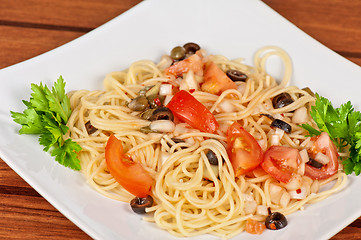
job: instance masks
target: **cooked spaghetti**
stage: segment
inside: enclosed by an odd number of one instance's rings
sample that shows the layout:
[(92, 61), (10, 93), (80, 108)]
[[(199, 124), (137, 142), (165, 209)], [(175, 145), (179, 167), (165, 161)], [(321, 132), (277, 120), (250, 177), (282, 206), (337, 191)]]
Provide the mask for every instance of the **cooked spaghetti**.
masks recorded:
[[(292, 74), (292, 66), (289, 56), (279, 47), (264, 47), (255, 54), (254, 66), (245, 65), (241, 59), (229, 60), (225, 56), (207, 55), (203, 49), (183, 60), (174, 62), (168, 55), (162, 57), (160, 63), (144, 60), (133, 63), (124, 71), (110, 73), (105, 77), (104, 84), (105, 90), (93, 91), (82, 90), (69, 93), (73, 112), (67, 124), (70, 129), (68, 137), (80, 144), (83, 150), (79, 153), (82, 169), (88, 183), (103, 195), (121, 201), (129, 202), (134, 196), (122, 187), (109, 172), (105, 156), (105, 147), (111, 134), (122, 142), (124, 153), (133, 161), (141, 164), (146, 171), (155, 180), (150, 193), (154, 199), (154, 205), (147, 209), (145, 220), (154, 222), (160, 227), (177, 236), (191, 236), (208, 233), (227, 239), (236, 235), (245, 230), (249, 218), (263, 223), (268, 215), (268, 208), (286, 215), (304, 208), (305, 204), (317, 202), (340, 190), (346, 183), (348, 177), (340, 170), (325, 179), (314, 179), (304, 174), (308, 159), (304, 160), (304, 149), (309, 151), (315, 142), (314, 138), (306, 137), (309, 133), (299, 125), (305, 123), (315, 126), (309, 114), (310, 107), (314, 104), (315, 99), (309, 91), (288, 85)], [(250, 170), (243, 174), (237, 174), (228, 150), (229, 141), (227, 131), (234, 122), (239, 123), (257, 142), (263, 153), (272, 146), (287, 146), (300, 152), (301, 158), (297, 159), (298, 166), (293, 175), (292, 180), (286, 183), (278, 180), (259, 166)], [(150, 121), (143, 116), (153, 107), (149, 106), (144, 110), (135, 110), (130, 107), (131, 102), (146, 91), (153, 89), (157, 87), (156, 105), (166, 106), (175, 94), (181, 90), (187, 91), (211, 112), (220, 126), (214, 131), (202, 131), (177, 118), (171, 124), (166, 120)], [(243, 81), (234, 81), (236, 87), (225, 89), (215, 93), (204, 84), (204, 64), (212, 62), (224, 72), (230, 69), (241, 71), (248, 78)], [(266, 73), (265, 67), (268, 57), (278, 55), (283, 61), (285, 71), (280, 83)], [(278, 108), (274, 107), (273, 99), (283, 93), (287, 93), (293, 101)], [(176, 69), (193, 56), (202, 63), (202, 67), (197, 69), (187, 68)], [(278, 119), (289, 124), (292, 129), (289, 133), (271, 124), (274, 119)], [(216, 164), (211, 164), (208, 157), (210, 151), (216, 159)], [(332, 185), (324, 188), (325, 184)]]

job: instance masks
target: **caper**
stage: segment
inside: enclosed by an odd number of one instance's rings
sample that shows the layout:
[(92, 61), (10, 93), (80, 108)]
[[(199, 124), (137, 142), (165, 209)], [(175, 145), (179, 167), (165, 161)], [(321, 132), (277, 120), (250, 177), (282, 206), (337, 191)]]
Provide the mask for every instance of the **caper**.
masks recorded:
[(155, 109), (153, 108), (149, 108), (151, 109), (147, 109), (140, 114), (140, 116), (142, 119), (149, 120), (151, 117)]
[(247, 80), (248, 78), (248, 76), (242, 72), (238, 70), (234, 69), (230, 69), (226, 71), (226, 75), (233, 81), (243, 81), (243, 82)]
[(200, 50), (200, 46), (198, 44), (191, 42), (189, 42), (185, 44), (184, 43), (183, 47), (185, 50), (185, 54), (189, 55), (193, 54), (197, 51)]
[(272, 100), (273, 107), (276, 109), (284, 107), (294, 102), (292, 98), (289, 93), (284, 92), (274, 97)]
[(162, 120), (168, 120), (172, 121), (174, 120), (174, 116), (172, 112), (169, 108), (165, 107), (159, 107), (154, 110), (152, 116), (150, 118), (151, 121)]
[(270, 208), (268, 208), (269, 215), (267, 217), (265, 221), (265, 226), (266, 224), (267, 229), (274, 230), (278, 230), (283, 228), (287, 226), (287, 221), (286, 217), (282, 214), (278, 212), (271, 212)]
[(149, 85), (151, 86), (146, 86), (139, 91), (139, 95), (146, 95), (146, 94), (149, 90), (155, 86), (156, 85)]
[(141, 132), (146, 134), (150, 133), (154, 133), (157, 131), (152, 131), (154, 130), (150, 129), (150, 126), (143, 126), (145, 127), (141, 127), (140, 130)]
[(86, 130), (88, 134), (91, 134), (97, 131), (98, 129), (93, 126), (90, 121), (87, 121), (85, 125)]
[(142, 214), (144, 214), (146, 209), (147, 208), (152, 206), (154, 201), (152, 197), (149, 194), (148, 196), (144, 198), (136, 197), (131, 200), (130, 205), (132, 209), (135, 213)]
[(148, 101), (151, 108), (156, 108), (163, 105), (165, 97), (166, 96), (161, 96), (157, 94), (155, 94), (147, 96)]
[(309, 94), (310, 95), (314, 97), (315, 97), (315, 95), (313, 91), (308, 87), (303, 88), (301, 89), (303, 90)]
[(285, 132), (287, 133), (291, 133), (292, 129), (290, 124), (287, 123), (280, 119), (274, 119), (271, 124), (271, 125), (269, 126), (274, 127), (281, 129)]
[(186, 52), (184, 48), (180, 46), (178, 46), (176, 47), (171, 50), (171, 55), (170, 53), (171, 58), (173, 58), (175, 60), (180, 60), (184, 59)]

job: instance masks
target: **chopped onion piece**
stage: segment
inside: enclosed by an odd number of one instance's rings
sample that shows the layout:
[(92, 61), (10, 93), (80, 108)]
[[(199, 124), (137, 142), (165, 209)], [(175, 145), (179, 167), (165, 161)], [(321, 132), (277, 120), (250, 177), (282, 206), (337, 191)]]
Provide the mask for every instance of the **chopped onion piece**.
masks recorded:
[(168, 55), (163, 55), (160, 60), (160, 61), (157, 65), (158, 68), (163, 71), (164, 70), (172, 65), (173, 61), (171, 57)]
[(268, 207), (263, 205), (259, 205), (258, 204), (256, 213), (259, 215), (267, 216), (269, 215), (268, 211)]
[(160, 87), (159, 91), (159, 95), (168, 95), (172, 94), (172, 85), (170, 84), (161, 84)]
[(305, 166), (306, 162), (310, 161), (309, 160), (309, 157), (306, 149), (303, 149), (300, 151), (299, 152), (301, 159), (301, 161), (298, 168), (298, 174), (303, 175), (304, 175), (305, 170)]
[(306, 107), (302, 107), (296, 110), (295, 111), (292, 118), (292, 122), (296, 124), (300, 124), (305, 123), (308, 121), (308, 116), (307, 112), (308, 112)]
[(269, 190), (271, 201), (275, 203), (276, 204), (278, 204), (282, 195), (282, 193), (284, 190), (283, 188), (275, 184), (271, 183), (269, 185)]
[(307, 190), (305, 186), (302, 186), (301, 188), (294, 190), (289, 191), (289, 192), (291, 199), (302, 199), (306, 198), (307, 194)]
[(284, 208), (288, 206), (286, 205), (288, 205), (291, 198), (290, 194), (286, 191), (285, 190), (281, 197), (280, 201), (280, 205)]
[(246, 89), (246, 85), (248, 85), (244, 82), (242, 81), (238, 81), (240, 82), (236, 85), (238, 85), (237, 88), (237, 92), (238, 90), (241, 94), (245, 94), (244, 93)]
[(173, 132), (175, 128), (175, 124), (172, 121), (168, 120), (157, 120), (152, 122), (151, 122), (150, 126), (149, 126), (152, 131), (163, 132)]
[(167, 161), (171, 154), (167, 152), (162, 152), (161, 151), (160, 158), (162, 165)]
[(164, 103), (163, 103), (165, 107), (167, 104), (168, 104), (173, 97), (173, 95), (166, 95), (165, 100), (164, 98)]
[(294, 175), (288, 183), (282, 183), (282, 184), (286, 189), (290, 191), (299, 189), (300, 187), (301, 189), (302, 183), (302, 177), (299, 175)]
[(324, 165), (328, 164), (330, 160), (329, 160), (328, 156), (327, 156), (324, 154), (320, 152), (318, 152), (315, 157), (315, 160), (320, 163)]
[(277, 135), (273, 134), (271, 137), (271, 143), (272, 147), (274, 145), (280, 145), (280, 139), (279, 135)]
[(231, 102), (232, 101), (226, 100), (228, 99), (223, 99), (219, 105), (218, 105), (224, 113), (225, 112), (234, 112), (235, 110), (235, 108)]

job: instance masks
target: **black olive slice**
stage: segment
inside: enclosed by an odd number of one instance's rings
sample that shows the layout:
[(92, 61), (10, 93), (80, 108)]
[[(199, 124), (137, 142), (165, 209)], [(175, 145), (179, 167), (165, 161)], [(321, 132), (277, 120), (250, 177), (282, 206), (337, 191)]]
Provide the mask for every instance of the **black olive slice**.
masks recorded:
[(198, 44), (191, 42), (189, 42), (183, 45), (184, 50), (185, 48), (185, 53), (189, 55), (189, 54), (193, 54), (197, 51), (200, 50), (200, 46)]
[(305, 163), (311, 166), (319, 169), (323, 167), (324, 165), (321, 163), (312, 158), (309, 158), (309, 161)]
[(218, 159), (216, 155), (213, 151), (209, 149), (206, 153), (206, 155), (210, 164), (213, 165), (218, 165)]
[(272, 100), (273, 107), (276, 109), (284, 107), (294, 102), (292, 98), (289, 93), (284, 92), (274, 97)]
[(287, 123), (280, 119), (274, 119), (271, 124), (270, 126), (272, 127), (276, 127), (279, 128), (287, 133), (291, 133), (292, 129), (290, 124)]
[(85, 126), (88, 133), (89, 134), (91, 134), (97, 131), (98, 129), (93, 126), (89, 120), (88, 122), (86, 122)]
[(248, 78), (248, 76), (240, 71), (239, 70), (231, 69), (226, 71), (226, 75), (233, 81), (243, 81), (243, 82), (247, 80)]
[(156, 109), (153, 112), (152, 116), (150, 118), (151, 121), (160, 120), (168, 120), (172, 121), (174, 120), (174, 116), (172, 112), (169, 108), (165, 107), (160, 107)]
[(145, 209), (152, 206), (153, 204), (153, 199), (149, 194), (147, 197), (143, 198), (136, 197), (131, 200), (130, 205), (131, 207), (134, 212), (139, 214), (143, 214), (145, 213)]
[(283, 228), (287, 226), (287, 221), (286, 217), (282, 214), (278, 212), (271, 212), (270, 208), (268, 208), (269, 214), (266, 219), (265, 222), (266, 228), (272, 230), (278, 230)]

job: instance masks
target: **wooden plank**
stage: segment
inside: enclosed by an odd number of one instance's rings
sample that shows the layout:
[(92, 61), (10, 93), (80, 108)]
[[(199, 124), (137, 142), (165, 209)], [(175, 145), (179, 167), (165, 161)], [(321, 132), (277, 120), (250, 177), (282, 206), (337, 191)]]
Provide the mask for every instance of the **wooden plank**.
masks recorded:
[(346, 57), (355, 58), (355, 52), (359, 55), (361, 54), (361, 1), (354, 1), (332, 0), (326, 1), (322, 3), (317, 0), (309, 0), (305, 1), (291, 0), (286, 1), (280, 0), (262, 0), (276, 11), (305, 32), (328, 47)]
[(0, 69), (36, 56), (43, 53), (53, 49), (66, 43), (84, 34), (83, 32), (64, 31), (40, 29), (18, 27), (4, 26), (0, 26)]
[(63, 0), (59, 1), (49, 0), (29, 0), (18, 2), (20, 1), (8, 0), (0, 0), (0, 24), (4, 25), (8, 24), (12, 25), (18, 23), (28, 23), (39, 24), (39, 28), (43, 25), (65, 26), (80, 27), (87, 29), (95, 28), (120, 14), (140, 2), (140, 0), (109, 0), (105, 1), (87, 0)]

